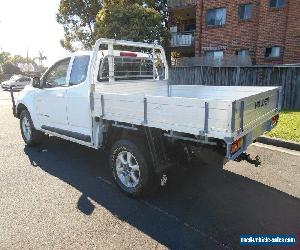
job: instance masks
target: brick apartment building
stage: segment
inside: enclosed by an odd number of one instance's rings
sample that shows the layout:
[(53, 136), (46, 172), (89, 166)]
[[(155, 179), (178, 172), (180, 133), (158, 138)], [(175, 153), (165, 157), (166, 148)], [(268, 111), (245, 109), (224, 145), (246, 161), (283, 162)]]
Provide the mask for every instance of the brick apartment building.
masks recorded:
[(172, 35), (171, 42), (171, 50), (179, 52), (181, 56), (187, 57), (196, 56), (209, 56), (215, 58), (236, 55), (250, 55), (253, 64), (289, 64), (300, 63), (300, 0), (168, 0), (168, 5), (170, 17), (170, 30)]

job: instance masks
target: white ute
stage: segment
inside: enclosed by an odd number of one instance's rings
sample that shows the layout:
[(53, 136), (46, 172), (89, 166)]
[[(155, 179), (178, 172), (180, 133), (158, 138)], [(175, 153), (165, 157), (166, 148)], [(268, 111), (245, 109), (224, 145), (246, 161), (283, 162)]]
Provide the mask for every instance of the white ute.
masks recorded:
[[(99, 39), (96, 43), (93, 52), (81, 52), (57, 62), (40, 78), (34, 78), (31, 86), (27, 86), (20, 94), (13, 112), (20, 120), (21, 133), (26, 144), (30, 146), (38, 144), (45, 135), (55, 136), (93, 148), (110, 150), (110, 162), (114, 179), (122, 191), (131, 196), (140, 196), (154, 190), (156, 186), (165, 184), (167, 170), (171, 167), (173, 162), (184, 159), (189, 160), (203, 147), (213, 147), (228, 160), (233, 160), (240, 156), (257, 137), (270, 130), (277, 124), (281, 100), (281, 89), (277, 87), (206, 86), (168, 85), (168, 67), (163, 48), (155, 44), (151, 44), (105, 39)], [(135, 47), (136, 52), (114, 50), (115, 46), (119, 47)]]

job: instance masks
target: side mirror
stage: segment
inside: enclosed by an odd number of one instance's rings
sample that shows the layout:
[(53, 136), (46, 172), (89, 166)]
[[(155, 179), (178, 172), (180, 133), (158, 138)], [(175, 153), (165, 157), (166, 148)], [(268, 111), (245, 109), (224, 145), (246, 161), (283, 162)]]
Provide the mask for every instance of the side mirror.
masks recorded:
[(35, 88), (40, 88), (40, 78), (38, 77), (33, 77), (32, 82), (32, 86)]

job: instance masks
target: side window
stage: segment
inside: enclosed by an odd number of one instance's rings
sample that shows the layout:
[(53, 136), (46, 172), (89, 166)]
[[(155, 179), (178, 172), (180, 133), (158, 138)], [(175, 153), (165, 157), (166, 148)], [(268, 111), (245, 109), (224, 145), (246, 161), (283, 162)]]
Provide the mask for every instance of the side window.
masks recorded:
[(30, 81), (30, 78), (23, 78), (22, 77), (21, 82), (26, 82)]
[(108, 59), (106, 56), (101, 62), (99, 68), (98, 77), (98, 81), (107, 81), (109, 78), (109, 66)]
[(81, 83), (86, 80), (87, 74), (90, 58), (90, 56), (86, 55), (82, 56), (76, 56), (73, 63), (70, 79), (70, 85), (76, 85)]
[(61, 61), (54, 65), (47, 74), (44, 79), (44, 86), (47, 88), (57, 87), (61, 86), (65, 86), (67, 85), (66, 80), (68, 68), (70, 62), (70, 58), (69, 58)]
[(27, 78), (23, 78), (25, 77), (18, 79), (17, 82), (24, 82), (28, 81)]

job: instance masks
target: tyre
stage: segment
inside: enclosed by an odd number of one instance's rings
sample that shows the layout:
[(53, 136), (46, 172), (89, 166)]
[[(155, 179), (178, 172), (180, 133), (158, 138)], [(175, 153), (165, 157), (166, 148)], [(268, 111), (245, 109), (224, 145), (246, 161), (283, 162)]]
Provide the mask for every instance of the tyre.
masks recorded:
[(28, 111), (27, 110), (23, 110), (20, 115), (20, 128), (22, 137), (25, 143), (29, 146), (33, 146), (37, 145), (41, 143), (43, 138), (44, 138), (44, 134), (42, 132), (38, 131), (34, 128), (32, 120), (30, 115)]
[(123, 139), (116, 142), (112, 147), (110, 155), (110, 163), (114, 180), (119, 188), (127, 195), (133, 197), (139, 197), (144, 196), (151, 193), (155, 189), (153, 181), (154, 177), (152, 166), (147, 162), (146, 157), (142, 149), (127, 139)]

